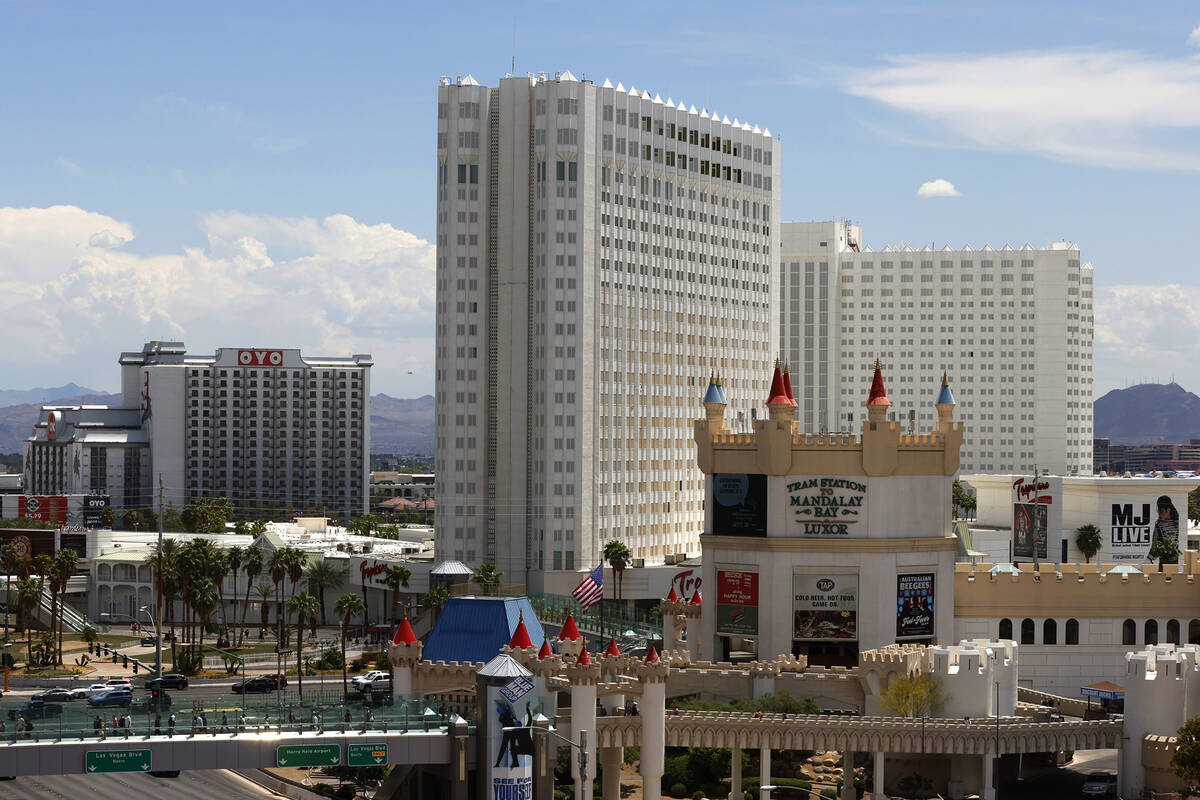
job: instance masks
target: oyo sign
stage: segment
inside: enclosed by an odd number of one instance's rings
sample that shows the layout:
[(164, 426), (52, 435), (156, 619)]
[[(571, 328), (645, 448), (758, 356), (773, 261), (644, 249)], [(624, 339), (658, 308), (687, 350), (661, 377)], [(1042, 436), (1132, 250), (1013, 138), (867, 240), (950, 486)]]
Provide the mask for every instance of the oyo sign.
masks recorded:
[(237, 361), (240, 366), (277, 367), (283, 364), (283, 350), (271, 350), (251, 349), (249, 350), (238, 350)]

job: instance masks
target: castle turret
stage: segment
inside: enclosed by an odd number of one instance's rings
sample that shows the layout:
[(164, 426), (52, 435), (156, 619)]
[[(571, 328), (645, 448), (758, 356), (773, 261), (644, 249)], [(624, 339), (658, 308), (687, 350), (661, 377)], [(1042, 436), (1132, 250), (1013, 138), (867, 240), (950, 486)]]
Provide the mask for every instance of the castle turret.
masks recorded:
[(876, 423), (885, 421), (888, 410), (891, 404), (887, 396), (883, 381), (881, 363), (877, 358), (874, 367), (874, 373), (868, 399), (866, 403), (869, 422)]
[(779, 360), (776, 360), (769, 395), (766, 403), (770, 420), (786, 421), (794, 419), (794, 413), (795, 401), (789, 398)]
[(868, 418), (863, 424), (863, 470), (869, 476), (882, 476), (894, 474), (898, 463), (898, 451), (900, 440), (900, 431), (898, 422), (887, 420), (887, 414), (891, 404), (886, 394), (882, 374), (882, 365), (876, 358), (870, 391), (866, 404)]
[(724, 413), (727, 406), (727, 401), (721, 378), (715, 375), (710, 375), (710, 382), (703, 399), (706, 414), (706, 418), (709, 423), (709, 429), (714, 432), (724, 430)]
[(964, 433), (963, 428), (963, 423), (954, 421), (953, 414), (956, 403), (953, 393), (949, 385), (947, 374), (944, 370), (940, 390), (935, 405), (937, 411), (938, 419), (935, 430), (945, 437), (946, 443), (944, 450), (944, 462), (943, 469), (947, 475), (957, 472), (959, 465), (959, 453)]
[(798, 406), (797, 402), (795, 401), (791, 379), (788, 365), (785, 363), (783, 367), (783, 382), (786, 396), (789, 401), (790, 405), (794, 408)]
[(947, 373), (944, 370), (941, 385), (938, 397), (935, 404), (937, 409), (938, 419), (938, 429), (941, 430), (944, 424), (952, 422), (953, 418), (953, 412), (956, 402), (953, 394), (949, 385)]

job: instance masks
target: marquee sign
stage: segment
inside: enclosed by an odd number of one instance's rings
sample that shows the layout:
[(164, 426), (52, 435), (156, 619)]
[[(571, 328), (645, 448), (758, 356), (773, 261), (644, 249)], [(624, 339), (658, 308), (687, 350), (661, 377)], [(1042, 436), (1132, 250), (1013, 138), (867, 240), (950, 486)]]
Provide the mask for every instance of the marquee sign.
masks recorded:
[(276, 367), (283, 365), (283, 350), (252, 349), (237, 350), (237, 362), (239, 366)]
[(868, 484), (859, 480), (835, 477), (809, 477), (790, 483), (785, 487), (789, 498), (789, 509), (803, 536), (848, 536), (857, 524), (865, 522), (865, 503)]

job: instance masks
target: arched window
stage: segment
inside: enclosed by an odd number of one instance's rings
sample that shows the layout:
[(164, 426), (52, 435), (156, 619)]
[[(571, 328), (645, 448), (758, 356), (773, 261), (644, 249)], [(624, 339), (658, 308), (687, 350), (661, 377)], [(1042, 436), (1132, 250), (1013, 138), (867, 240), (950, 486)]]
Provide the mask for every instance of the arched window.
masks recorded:
[(1021, 636), (1020, 643), (1023, 645), (1030, 645), (1035, 644), (1035, 622), (1031, 619), (1027, 618), (1021, 621)]
[(1189, 622), (1188, 633), (1188, 644), (1200, 644), (1200, 619), (1194, 619)]
[[(1011, 640), (1013, 637), (1013, 627), (1011, 619), (1005, 618), (1001, 618), (999, 625), (998, 639), (1003, 640)], [(1200, 632), (1200, 619), (1193, 622), (1197, 627)]]
[(1057, 624), (1055, 619), (1046, 619), (1043, 623), (1043, 630), (1042, 643), (1048, 645), (1053, 645), (1057, 644)]
[(1166, 631), (1167, 637), (1167, 642), (1176, 645), (1180, 644), (1180, 623), (1175, 618), (1167, 621)]
[(1076, 619), (1072, 618), (1067, 620), (1065, 627), (1065, 634), (1064, 643), (1067, 645), (1079, 645), (1079, 624)]
[(1149, 645), (1158, 644), (1158, 624), (1156, 620), (1146, 620), (1144, 627), (1144, 644)]
[(1127, 619), (1123, 622), (1122, 629), (1122, 644), (1126, 646), (1136, 645), (1136, 623), (1131, 619)]

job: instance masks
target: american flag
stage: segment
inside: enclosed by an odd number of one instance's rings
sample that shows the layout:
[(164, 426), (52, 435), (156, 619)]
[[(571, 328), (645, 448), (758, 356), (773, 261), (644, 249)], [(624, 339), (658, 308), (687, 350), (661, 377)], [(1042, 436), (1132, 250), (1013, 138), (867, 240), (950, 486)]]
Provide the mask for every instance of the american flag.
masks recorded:
[(572, 595), (581, 605), (585, 612), (602, 599), (603, 593), (603, 563), (600, 563), (593, 571), (589, 573), (573, 591)]

